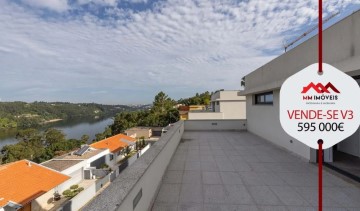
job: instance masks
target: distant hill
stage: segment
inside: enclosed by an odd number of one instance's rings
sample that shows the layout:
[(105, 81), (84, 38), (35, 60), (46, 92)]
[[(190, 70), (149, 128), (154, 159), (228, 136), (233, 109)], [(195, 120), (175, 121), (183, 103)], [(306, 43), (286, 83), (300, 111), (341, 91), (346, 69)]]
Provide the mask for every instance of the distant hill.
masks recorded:
[(147, 109), (149, 105), (107, 105), (92, 103), (79, 103), (57, 102), (35, 102), (31, 103), (21, 102), (0, 102), (0, 128), (25, 128), (36, 127), (46, 123), (62, 119), (62, 120), (89, 117), (107, 117), (123, 111), (130, 111), (143, 110)]

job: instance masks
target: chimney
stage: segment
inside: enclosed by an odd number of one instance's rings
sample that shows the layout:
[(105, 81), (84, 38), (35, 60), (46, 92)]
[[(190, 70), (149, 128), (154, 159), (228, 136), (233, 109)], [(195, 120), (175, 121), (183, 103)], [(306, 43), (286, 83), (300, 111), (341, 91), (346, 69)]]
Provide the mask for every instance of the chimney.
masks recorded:
[(31, 166), (31, 162), (29, 160), (28, 163), (27, 163), (30, 168)]

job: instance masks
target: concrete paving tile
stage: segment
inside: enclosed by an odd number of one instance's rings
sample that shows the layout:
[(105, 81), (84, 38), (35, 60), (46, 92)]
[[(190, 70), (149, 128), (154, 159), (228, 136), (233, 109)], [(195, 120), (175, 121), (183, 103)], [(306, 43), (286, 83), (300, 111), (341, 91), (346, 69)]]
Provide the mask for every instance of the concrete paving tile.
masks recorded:
[(287, 206), (288, 210), (293, 211), (317, 211), (318, 209), (314, 207), (305, 207), (291, 206)]
[(152, 211), (177, 211), (177, 203), (175, 204), (167, 204), (155, 203), (153, 207), (152, 206)]
[(203, 204), (196, 204), (188, 203), (186, 204), (180, 204), (178, 207), (178, 211), (201, 211), (205, 210), (203, 208)]
[(343, 192), (342, 188), (334, 188), (324, 187), (323, 189), (324, 195), (328, 196), (330, 198), (340, 204), (344, 207), (360, 207), (360, 197), (358, 194), (357, 196), (347, 195), (347, 194)]
[(201, 172), (199, 171), (184, 171), (182, 181), (182, 183), (187, 184), (201, 184), (202, 182), (201, 176)]
[(215, 162), (214, 156), (210, 155), (200, 155), (200, 161), (203, 162)]
[(189, 162), (186, 162), (185, 165), (185, 170), (188, 171), (199, 171), (201, 170), (200, 161), (193, 161)]
[(255, 203), (245, 186), (239, 185), (224, 185), (225, 189), (226, 199), (226, 203), (231, 204), (240, 204), (255, 205)]
[(258, 206), (259, 210), (264, 211), (288, 211), (288, 209), (284, 206)]
[(163, 181), (161, 182), (166, 183), (182, 183), (182, 181), (183, 171), (167, 171), (165, 174), (164, 178), (163, 176)]
[(261, 162), (260, 161), (257, 156), (253, 155), (242, 155), (244, 161), (251, 163), (252, 163), (256, 162), (255, 163)]
[(185, 161), (174, 161), (170, 162), (170, 163), (168, 167), (168, 170), (176, 170), (183, 171), (185, 168)]
[(246, 171), (252, 171), (251, 167), (250, 166), (247, 162), (239, 162), (233, 161), (232, 164), (234, 166), (235, 170), (239, 172)]
[(225, 194), (225, 190), (223, 185), (203, 185), (204, 193), (204, 203), (225, 203), (225, 199), (226, 195)]
[(235, 169), (233, 165), (229, 162), (220, 161), (216, 160), (216, 163), (219, 169), (219, 171), (235, 171)]
[(258, 173), (252, 172), (238, 172), (242, 180), (245, 185), (254, 186), (261, 186), (265, 185), (264, 181), (256, 174)]
[(254, 205), (230, 205), (212, 204), (204, 204), (204, 210), (207, 211), (258, 211), (259, 209)]
[(162, 184), (158, 195), (156, 199), (156, 203), (162, 203), (173, 204), (178, 202), (179, 200), (180, 189), (181, 185), (179, 184)]
[(272, 191), (266, 186), (250, 186), (246, 188), (250, 191), (249, 192), (255, 201), (257, 205), (272, 205), (277, 206), (282, 205), (282, 203)]
[(183, 184), (181, 187), (179, 202), (180, 204), (197, 203), (203, 203), (203, 196), (202, 185), (200, 184)]
[(262, 171), (261, 173), (257, 173), (258, 177), (262, 180), (265, 185), (274, 186), (287, 186), (287, 183), (279, 177), (278, 176), (271, 172), (263, 173)]
[(221, 178), (224, 184), (243, 184), (242, 179), (241, 181), (240, 175), (236, 172), (220, 172)]
[(283, 203), (283, 204), (287, 205), (302, 206), (307, 206), (309, 205), (294, 189), (290, 187), (278, 186), (270, 186), (270, 188), (278, 197)]
[(202, 178), (203, 184), (222, 184), (222, 182), (219, 172), (211, 172), (203, 171), (202, 174)]
[(269, 167), (266, 163), (249, 163), (250, 168), (251, 166), (252, 171), (257, 172), (272, 172), (272, 169), (270, 168)]
[(201, 170), (204, 171), (219, 171), (219, 169), (216, 164), (215, 162), (207, 161), (201, 161)]
[[(304, 200), (305, 200), (311, 205), (315, 207), (319, 206), (318, 205), (318, 188), (316, 187), (295, 187), (294, 190), (301, 195)], [(341, 207), (341, 205), (335, 201), (330, 198), (329, 195), (325, 194), (323, 194), (323, 206), (332, 207)]]

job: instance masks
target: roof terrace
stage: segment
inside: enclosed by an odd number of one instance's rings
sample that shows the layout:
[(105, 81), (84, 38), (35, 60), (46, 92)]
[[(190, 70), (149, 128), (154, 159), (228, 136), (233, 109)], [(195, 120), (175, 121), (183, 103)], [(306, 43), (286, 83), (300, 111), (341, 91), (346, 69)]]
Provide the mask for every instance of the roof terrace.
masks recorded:
[[(85, 207), (83, 210), (227, 210), (317, 210), (317, 166), (308, 162), (285, 150), (276, 146), (265, 140), (246, 131), (246, 120), (207, 120), (195, 121), (178, 122), (156, 143), (140, 158), (133, 165), (127, 169), (102, 193)], [(360, 210), (360, 185), (325, 168), (323, 174), (324, 180), (324, 210)]]

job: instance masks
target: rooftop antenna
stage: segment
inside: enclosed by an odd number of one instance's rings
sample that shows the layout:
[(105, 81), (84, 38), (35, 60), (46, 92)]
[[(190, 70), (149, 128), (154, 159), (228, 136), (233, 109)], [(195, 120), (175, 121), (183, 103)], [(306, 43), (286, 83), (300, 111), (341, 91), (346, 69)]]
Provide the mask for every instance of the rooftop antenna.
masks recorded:
[[(283, 43), (285, 52), (287, 52), (287, 50), (289, 47), (293, 45), (304, 37), (306, 36), (316, 29), (317, 29), (318, 25), (316, 25), (314, 26), (308, 30), (298, 37), (289, 43), (287, 44), (286, 40), (285, 39)], [(339, 12), (335, 12), (337, 13), (334, 13), (328, 17), (324, 19), (323, 18), (323, 23), (326, 23), (327, 22), (337, 15), (341, 13)]]

